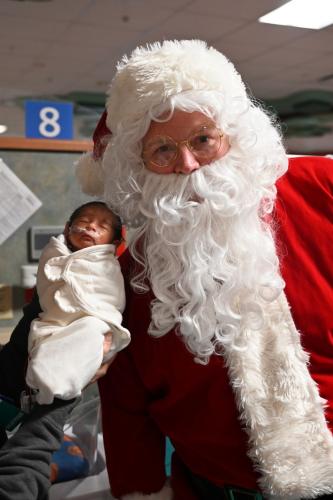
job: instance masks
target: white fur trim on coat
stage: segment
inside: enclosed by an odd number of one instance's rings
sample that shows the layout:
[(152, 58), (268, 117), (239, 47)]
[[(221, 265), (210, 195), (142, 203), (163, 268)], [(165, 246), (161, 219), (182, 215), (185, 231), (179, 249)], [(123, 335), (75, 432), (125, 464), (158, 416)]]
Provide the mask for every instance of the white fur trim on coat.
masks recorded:
[(173, 496), (173, 492), (171, 486), (167, 482), (159, 492), (153, 493), (147, 495), (140, 493), (134, 493), (123, 496), (122, 496), (120, 500), (172, 500)]
[(151, 108), (164, 102), (168, 97), (185, 91), (202, 90), (208, 90), (221, 91), (224, 99), (228, 100), (246, 95), (245, 87), (239, 74), (233, 65), (224, 55), (200, 40), (173, 40), (136, 48), (128, 59), (125, 55), (117, 67), (117, 72), (109, 88), (107, 104), (107, 125), (112, 132), (117, 134), (117, 127), (121, 124), (126, 130), (126, 125), (141, 119)]
[(249, 437), (249, 455), (261, 476), (259, 482), (262, 490), (267, 498), (286, 500), (308, 499), (333, 492), (333, 439), (325, 421), (324, 410), (325, 401), (321, 399), (318, 389), (307, 368), (308, 356), (303, 350), (300, 341), (300, 336), (292, 320), (286, 298), (282, 292), (277, 301), (270, 304), (262, 304), (265, 311), (265, 326), (260, 330), (240, 329), (236, 347), (226, 345), (224, 355), (242, 419)]
[(81, 156), (75, 165), (76, 171), (76, 176), (80, 185), (82, 191), (86, 194), (92, 196), (102, 196), (104, 192), (104, 174), (102, 168), (101, 161), (95, 160), (92, 153), (88, 152)]

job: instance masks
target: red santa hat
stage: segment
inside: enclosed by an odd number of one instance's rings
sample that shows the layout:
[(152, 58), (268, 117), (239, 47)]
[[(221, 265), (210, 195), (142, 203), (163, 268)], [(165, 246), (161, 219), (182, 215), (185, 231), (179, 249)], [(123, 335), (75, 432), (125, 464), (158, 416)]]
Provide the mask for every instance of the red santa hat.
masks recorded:
[(106, 109), (99, 122), (94, 134), (94, 152), (86, 155), (78, 162), (77, 175), (83, 191), (88, 194), (101, 196), (103, 192), (103, 186), (105, 175), (102, 159), (106, 145), (105, 136), (110, 134), (110, 130), (115, 135), (123, 133), (129, 125), (140, 121), (155, 107), (165, 102), (169, 97), (183, 92), (196, 90), (201, 91), (220, 91), (226, 100), (246, 96), (245, 86), (239, 74), (233, 65), (223, 54), (199, 40), (183, 40), (179, 41), (166, 41), (136, 48), (129, 58), (125, 55), (117, 66), (117, 70), (109, 88)]

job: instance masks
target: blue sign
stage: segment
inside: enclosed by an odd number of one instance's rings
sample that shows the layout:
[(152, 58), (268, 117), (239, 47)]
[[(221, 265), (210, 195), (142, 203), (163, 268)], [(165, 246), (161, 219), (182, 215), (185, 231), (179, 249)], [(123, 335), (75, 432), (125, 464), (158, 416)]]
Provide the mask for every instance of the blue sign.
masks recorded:
[(58, 139), (73, 139), (73, 104), (50, 101), (25, 101), (25, 133), (26, 137), (31, 138)]

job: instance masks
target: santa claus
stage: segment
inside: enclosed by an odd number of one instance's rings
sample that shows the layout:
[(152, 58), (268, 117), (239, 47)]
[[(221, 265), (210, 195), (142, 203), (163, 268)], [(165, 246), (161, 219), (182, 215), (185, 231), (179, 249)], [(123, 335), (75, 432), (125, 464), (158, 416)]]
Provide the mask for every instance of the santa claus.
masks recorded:
[[(333, 498), (333, 399), (332, 326), (333, 273), (331, 263), (332, 234), (332, 160), (321, 158), (295, 158), (288, 163), (278, 127), (271, 116), (248, 95), (242, 79), (230, 61), (219, 52), (200, 41), (167, 41), (139, 48), (120, 62), (109, 90), (106, 110), (96, 131), (94, 154), (82, 158), (76, 171), (85, 192), (103, 197), (132, 229), (131, 243), (120, 260), (127, 285), (125, 325), (132, 333), (132, 344), (119, 354), (100, 384), (107, 465), (113, 495), (124, 500), (155, 499), (195, 500), (264, 498), (285, 499)], [(169, 438), (174, 448), (170, 479), (165, 474), (165, 437)]]

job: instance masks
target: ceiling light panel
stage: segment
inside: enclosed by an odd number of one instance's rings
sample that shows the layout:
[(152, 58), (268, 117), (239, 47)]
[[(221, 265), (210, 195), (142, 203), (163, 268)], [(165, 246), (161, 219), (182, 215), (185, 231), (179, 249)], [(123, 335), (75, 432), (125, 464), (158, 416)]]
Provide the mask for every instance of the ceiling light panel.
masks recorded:
[(259, 18), (260, 22), (265, 23), (297, 27), (311, 29), (321, 29), (333, 23), (333, 0), (292, 0), (278, 8)]

